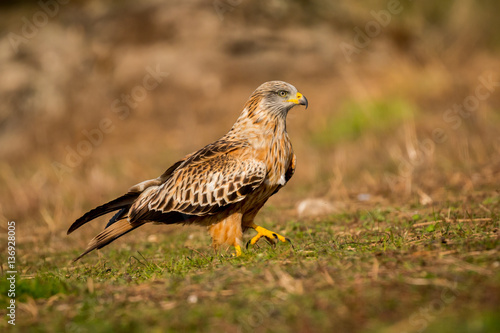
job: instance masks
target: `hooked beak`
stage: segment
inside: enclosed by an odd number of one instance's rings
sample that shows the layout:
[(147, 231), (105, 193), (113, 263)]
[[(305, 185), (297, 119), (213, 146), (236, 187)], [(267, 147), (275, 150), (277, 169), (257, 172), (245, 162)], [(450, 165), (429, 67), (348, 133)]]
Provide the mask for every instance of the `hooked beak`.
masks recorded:
[(291, 102), (298, 105), (304, 105), (307, 110), (308, 105), (308, 101), (306, 97), (304, 96), (299, 92), (297, 92), (296, 97), (296, 98), (291, 99), (287, 100), (287, 102)]

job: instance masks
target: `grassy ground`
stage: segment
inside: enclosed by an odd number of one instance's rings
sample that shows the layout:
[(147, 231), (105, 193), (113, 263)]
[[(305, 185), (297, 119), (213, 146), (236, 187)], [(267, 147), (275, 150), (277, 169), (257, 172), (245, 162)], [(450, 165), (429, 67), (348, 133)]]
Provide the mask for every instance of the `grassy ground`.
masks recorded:
[[(22, 264), (25, 269), (17, 285), (19, 308), (17, 325), (13, 331), (64, 331), (69, 332), (218, 331), (239, 332), (262, 331), (281, 331), (310, 332), (316, 331), (433, 332), (494, 332), (500, 328), (498, 309), (500, 292), (499, 219), (500, 198), (495, 195), (474, 197), (464, 210), (464, 202), (449, 202), (444, 205), (425, 208), (417, 205), (410, 207), (359, 207), (351, 213), (336, 214), (307, 224), (293, 219), (282, 225), (274, 223), (278, 213), (268, 209), (264, 213), (264, 225), (293, 239), (293, 247), (281, 244), (273, 248), (263, 241), (236, 259), (228, 253), (216, 254), (208, 248), (209, 240), (203, 229), (188, 227), (176, 229), (169, 234), (153, 234), (145, 243), (132, 236), (73, 265), (67, 263), (80, 249), (32, 257)], [(7, 285), (3, 279), (0, 290), (3, 297), (6, 293)], [(5, 309), (6, 304), (3, 300), (0, 308)], [(21, 245), (19, 251), (29, 251)], [(151, 226), (150, 231), (162, 226)]]
[[(500, 258), (499, 254), (500, 178), (500, 21), (495, 16), (500, 6), (497, 1), (400, 2), (403, 9), (367, 41), (358, 33), (387, 18), (388, 0), (372, 0), (359, 3), (348, 1), (225, 1), (224, 12), (203, 0), (162, 2), (125, 0), (112, 2), (72, 1), (62, 5), (42, 25), (44, 10), (38, 2), (8, 1), (0, 13), (0, 110), (0, 240), (8, 233), (6, 221), (16, 221), (17, 314), (16, 327), (7, 324), (7, 252), (0, 245), (0, 330), (53, 332), (216, 331), (239, 332), (500, 332)], [(206, 231), (198, 227), (145, 226), (74, 264), (70, 262), (105, 225), (98, 220), (67, 237), (67, 227), (86, 211), (121, 194), (133, 184), (156, 177), (178, 159), (223, 135), (232, 126), (249, 94), (261, 83), (279, 78), (293, 84), (309, 99), (310, 108), (290, 111), (287, 126), (297, 157), (297, 170), (288, 185), (266, 205), (255, 221), (292, 239), (294, 248), (284, 243), (273, 248), (264, 242), (235, 259), (230, 252), (214, 253)], [(165, 75), (155, 88), (138, 95), (148, 74), (156, 69)], [(10, 32), (24, 37), (16, 48), (8, 37)], [(348, 44), (359, 47), (349, 57), (340, 46)], [(102, 121), (112, 121), (112, 129), (102, 131)], [(39, 26), (36, 33), (23, 25), (34, 22)], [(136, 93), (130, 106), (123, 97)]]

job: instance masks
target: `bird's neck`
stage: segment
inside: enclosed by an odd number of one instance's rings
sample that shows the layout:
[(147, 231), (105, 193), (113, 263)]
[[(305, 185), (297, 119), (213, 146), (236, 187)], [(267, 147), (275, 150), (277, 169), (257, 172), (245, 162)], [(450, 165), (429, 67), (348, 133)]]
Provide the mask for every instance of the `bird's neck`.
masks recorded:
[(237, 120), (228, 134), (233, 137), (244, 140), (253, 139), (258, 139), (258, 141), (273, 142), (271, 141), (287, 139), (288, 141), (288, 135), (286, 129), (286, 116), (279, 113), (271, 114), (268, 112), (264, 113), (257, 108), (253, 109), (245, 108)]

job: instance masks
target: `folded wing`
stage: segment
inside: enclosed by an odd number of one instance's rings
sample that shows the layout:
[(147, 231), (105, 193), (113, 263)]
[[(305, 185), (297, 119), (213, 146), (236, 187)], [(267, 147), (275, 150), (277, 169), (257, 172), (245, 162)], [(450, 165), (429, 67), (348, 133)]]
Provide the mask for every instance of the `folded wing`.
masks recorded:
[(229, 154), (223, 151), (212, 152), (201, 158), (197, 155), (187, 160), (185, 164), (178, 168), (167, 181), (159, 186), (147, 188), (136, 200), (129, 213), (129, 223), (140, 220), (145, 220), (161, 222), (168, 219), (169, 213), (176, 212), (186, 215), (202, 216), (215, 214), (229, 205), (241, 201), (251, 192), (261, 185), (266, 176), (266, 168), (264, 163), (253, 158), (243, 158), (237, 154)]

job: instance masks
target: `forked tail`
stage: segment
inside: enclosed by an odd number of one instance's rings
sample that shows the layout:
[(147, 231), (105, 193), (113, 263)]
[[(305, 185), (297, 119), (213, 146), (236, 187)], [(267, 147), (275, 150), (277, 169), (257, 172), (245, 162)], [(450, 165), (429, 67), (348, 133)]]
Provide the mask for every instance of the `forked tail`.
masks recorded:
[(91, 210), (75, 221), (70, 227), (67, 232), (68, 235), (83, 225), (96, 218), (102, 215), (118, 210), (122, 212), (121, 216), (115, 216), (115, 221), (119, 219), (118, 217), (122, 217), (126, 211), (124, 208), (129, 208), (137, 198), (140, 193), (134, 192), (130, 192), (103, 205), (97, 207)]

